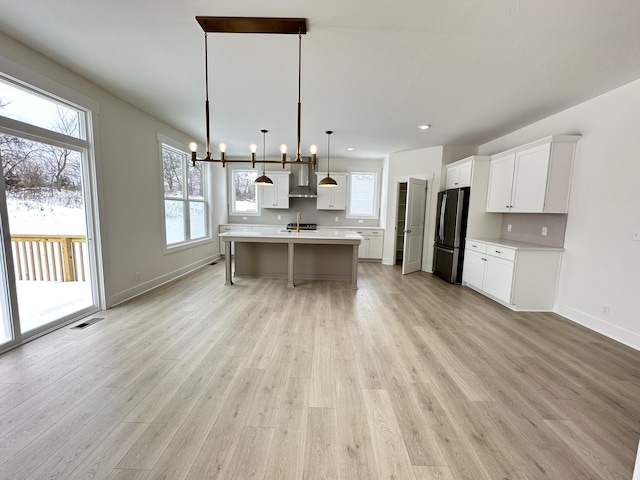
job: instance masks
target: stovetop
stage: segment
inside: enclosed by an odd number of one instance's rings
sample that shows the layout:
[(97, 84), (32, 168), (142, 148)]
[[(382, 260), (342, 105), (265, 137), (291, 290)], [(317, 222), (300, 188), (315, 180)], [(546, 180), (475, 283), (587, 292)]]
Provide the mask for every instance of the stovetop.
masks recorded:
[[(316, 230), (317, 228), (317, 224), (313, 223), (301, 223), (299, 224), (300, 230)], [(295, 223), (290, 223), (286, 226), (287, 230), (296, 230), (297, 228), (297, 224)]]

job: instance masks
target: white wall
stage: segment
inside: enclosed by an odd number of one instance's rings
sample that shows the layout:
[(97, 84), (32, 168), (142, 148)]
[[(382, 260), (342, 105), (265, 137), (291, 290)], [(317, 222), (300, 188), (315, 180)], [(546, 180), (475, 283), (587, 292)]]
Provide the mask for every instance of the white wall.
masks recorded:
[[(99, 209), (107, 307), (150, 289), (215, 259), (218, 253), (218, 241), (212, 241), (205, 245), (165, 255), (163, 251), (163, 224), (161, 168), (157, 135), (162, 133), (186, 145), (190, 139), (179, 131), (137, 109), (97, 86), (8, 37), (0, 33), (0, 70), (65, 98), (70, 90), (88, 98), (99, 110), (96, 127), (96, 151), (97, 177), (100, 200)], [(224, 178), (214, 177), (216, 187), (224, 186)], [(136, 272), (140, 272), (140, 281), (136, 280)], [(221, 215), (215, 214), (215, 220)], [(219, 195), (213, 196), (218, 201)]]
[[(640, 230), (640, 79), (629, 84), (576, 106), (479, 147), (479, 153), (488, 155), (553, 134), (581, 134), (582, 138), (578, 144), (573, 177), (562, 264), (556, 303), (556, 312), (573, 320), (640, 350), (640, 325), (638, 314), (640, 310), (640, 241), (632, 241), (632, 234)], [(608, 315), (603, 312), (604, 305), (610, 306)]]
[(437, 206), (437, 194), (440, 189), (440, 180), (442, 169), (443, 147), (435, 147), (390, 154), (388, 161), (386, 195), (385, 233), (382, 264), (393, 265), (395, 262), (395, 226), (397, 215), (397, 199), (398, 183), (407, 181), (409, 177), (424, 179), (428, 181), (425, 227), (425, 234), (423, 246), (423, 253), (422, 270), (431, 272), (432, 268), (433, 248), (433, 240), (435, 236), (435, 210)]

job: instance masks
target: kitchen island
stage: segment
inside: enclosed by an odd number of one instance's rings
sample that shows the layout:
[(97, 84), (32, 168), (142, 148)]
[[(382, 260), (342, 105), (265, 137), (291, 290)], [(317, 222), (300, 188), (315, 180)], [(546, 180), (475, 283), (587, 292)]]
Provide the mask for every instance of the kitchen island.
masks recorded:
[[(294, 287), (296, 279), (329, 280), (350, 280), (352, 288), (357, 289), (358, 249), (363, 237), (355, 232), (328, 229), (313, 231), (305, 231), (265, 229), (264, 231), (231, 231), (219, 234), (225, 245), (225, 285), (233, 285), (233, 277), (250, 277), (287, 278), (287, 287)], [(234, 262), (235, 272), (232, 273), (232, 262), (231, 247), (233, 241), (235, 256)]]

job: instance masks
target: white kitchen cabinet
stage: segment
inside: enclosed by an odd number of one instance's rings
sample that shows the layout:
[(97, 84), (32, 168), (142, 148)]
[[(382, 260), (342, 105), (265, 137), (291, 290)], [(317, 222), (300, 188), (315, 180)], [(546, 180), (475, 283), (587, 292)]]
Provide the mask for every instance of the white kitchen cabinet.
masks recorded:
[(514, 310), (523, 311), (553, 311), (556, 288), (562, 249), (502, 240), (508, 245), (496, 241), (488, 243), (472, 239), (467, 239), (465, 252), (462, 284), (468, 286)]
[(463, 283), (473, 286), (506, 303), (511, 303), (511, 295), (513, 278), (515, 251), (511, 249), (506, 249), (501, 247), (497, 249), (494, 247), (483, 244), (479, 251), (476, 251), (471, 248), (466, 248), (463, 272)]
[(278, 172), (268, 171), (267, 176), (273, 181), (273, 185), (260, 185), (261, 203), (262, 208), (275, 209), (289, 209), (289, 201), (290, 183), (289, 181), (290, 171)]
[[(331, 173), (330, 176), (336, 181), (337, 185), (334, 187), (317, 187), (317, 210), (346, 210), (346, 193), (347, 173)], [(327, 176), (327, 172), (316, 172), (318, 182)]]
[(477, 288), (483, 290), (484, 288), (485, 271), (486, 265), (486, 260), (484, 252), (477, 252), (469, 249), (465, 249), (463, 273), (463, 283)]
[(576, 143), (580, 137), (576, 135), (551, 136), (550, 137), (504, 152), (491, 156), (489, 182), (486, 207), (486, 212), (529, 213), (567, 213), (571, 178)]
[(446, 165), (446, 189), (467, 187), (471, 186), (472, 163), (472, 159), (468, 158)]
[(383, 251), (383, 229), (353, 229), (353, 231), (361, 235), (363, 239), (360, 245), (358, 253), (358, 258), (362, 260), (381, 260)]

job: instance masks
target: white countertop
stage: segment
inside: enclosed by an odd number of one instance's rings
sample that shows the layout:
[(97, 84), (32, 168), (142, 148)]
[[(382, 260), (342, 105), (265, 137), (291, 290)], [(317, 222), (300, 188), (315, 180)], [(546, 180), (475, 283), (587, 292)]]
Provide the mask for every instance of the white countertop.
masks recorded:
[(523, 242), (516, 241), (500, 238), (467, 237), (465, 241), (474, 241), (500, 246), (521, 250), (534, 250), (557, 251), (564, 251), (564, 247), (555, 247)]
[(225, 241), (243, 241), (258, 242), (262, 241), (267, 242), (278, 242), (311, 243), (315, 241), (323, 243), (360, 243), (364, 237), (355, 232), (333, 229), (310, 230), (297, 232), (294, 230), (283, 230), (265, 229), (265, 231), (230, 231), (218, 234), (220, 238)]

